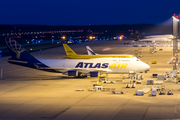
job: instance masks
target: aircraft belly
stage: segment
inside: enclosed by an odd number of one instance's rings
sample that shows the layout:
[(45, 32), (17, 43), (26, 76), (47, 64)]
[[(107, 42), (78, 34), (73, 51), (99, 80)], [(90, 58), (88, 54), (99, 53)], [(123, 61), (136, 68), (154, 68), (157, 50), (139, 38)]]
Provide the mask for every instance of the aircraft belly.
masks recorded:
[(127, 71), (118, 72), (114, 71), (110, 72), (112, 71), (106, 73), (111, 74), (124, 74), (129, 73), (129, 71), (125, 72)]

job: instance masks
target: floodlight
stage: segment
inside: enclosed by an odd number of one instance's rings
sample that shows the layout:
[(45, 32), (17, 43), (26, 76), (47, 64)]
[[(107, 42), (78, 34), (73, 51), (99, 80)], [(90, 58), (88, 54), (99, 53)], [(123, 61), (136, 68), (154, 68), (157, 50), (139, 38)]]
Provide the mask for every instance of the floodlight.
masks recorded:
[(173, 19), (179, 21), (179, 19), (174, 16), (172, 16)]

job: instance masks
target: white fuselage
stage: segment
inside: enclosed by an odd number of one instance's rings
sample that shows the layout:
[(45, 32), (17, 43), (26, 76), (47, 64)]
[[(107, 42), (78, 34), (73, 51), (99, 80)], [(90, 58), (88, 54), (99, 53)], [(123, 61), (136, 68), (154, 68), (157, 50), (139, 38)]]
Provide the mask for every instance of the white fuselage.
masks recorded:
[(87, 59), (37, 59), (40, 61), (51, 68), (56, 69), (62, 72), (64, 72), (68, 70), (75, 70), (86, 73), (90, 71), (95, 71), (111, 73), (129, 73), (130, 71), (135, 72), (139, 72), (144, 71), (150, 68), (151, 67), (147, 64), (141, 61), (135, 57), (131, 58), (105, 58)]

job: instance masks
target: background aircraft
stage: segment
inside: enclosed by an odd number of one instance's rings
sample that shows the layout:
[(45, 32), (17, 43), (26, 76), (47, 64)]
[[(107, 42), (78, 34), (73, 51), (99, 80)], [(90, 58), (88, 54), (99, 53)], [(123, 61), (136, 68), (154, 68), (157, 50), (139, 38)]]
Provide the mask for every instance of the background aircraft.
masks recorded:
[(96, 53), (88, 46), (86, 46), (86, 48), (89, 56), (90, 55), (106, 55), (108, 58), (109, 56), (112, 57), (114, 55), (128, 55), (126, 54), (100, 54)]
[(135, 57), (132, 55), (120, 54), (121, 55), (115, 54), (116, 55), (110, 54), (108, 55), (104, 54), (100, 55), (93, 52), (93, 53), (97, 55), (80, 55), (75, 53), (67, 44), (63, 44), (67, 57), (67, 58), (72, 59), (85, 59), (100, 58), (104, 58), (108, 57), (113, 58), (131, 58)]
[(96, 53), (88, 46), (86, 46), (86, 48), (89, 56), (90, 55), (100, 55)]

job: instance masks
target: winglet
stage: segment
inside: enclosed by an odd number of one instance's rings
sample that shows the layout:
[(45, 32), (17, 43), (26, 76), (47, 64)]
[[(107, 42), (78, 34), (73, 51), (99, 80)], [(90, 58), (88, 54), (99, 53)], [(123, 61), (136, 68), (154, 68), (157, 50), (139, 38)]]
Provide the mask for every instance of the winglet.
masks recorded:
[(73, 56), (77, 55), (67, 44), (63, 44), (63, 46), (65, 50), (67, 56)]

